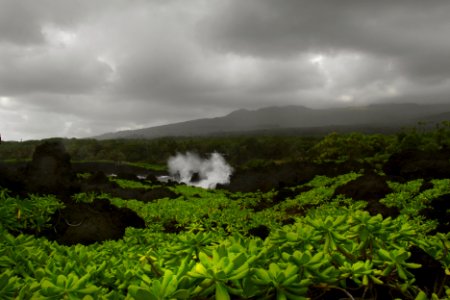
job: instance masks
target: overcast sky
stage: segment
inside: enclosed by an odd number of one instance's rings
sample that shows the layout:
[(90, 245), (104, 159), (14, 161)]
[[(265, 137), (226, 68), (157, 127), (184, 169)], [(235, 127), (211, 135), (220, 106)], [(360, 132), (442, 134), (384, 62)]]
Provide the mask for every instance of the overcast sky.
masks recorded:
[(5, 140), (37, 139), (56, 136), (85, 137), (113, 131), (146, 127), (199, 118), (220, 116), (240, 108), (252, 109), (266, 106), (294, 104), (316, 108), (399, 101), (408, 102), (450, 102), (450, 0), (175, 0), (0, 0), (0, 132)]

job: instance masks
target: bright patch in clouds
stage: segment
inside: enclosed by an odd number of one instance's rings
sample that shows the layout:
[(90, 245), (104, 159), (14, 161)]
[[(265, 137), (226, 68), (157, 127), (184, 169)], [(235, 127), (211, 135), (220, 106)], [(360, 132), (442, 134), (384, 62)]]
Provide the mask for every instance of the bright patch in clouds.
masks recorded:
[(48, 43), (53, 46), (70, 46), (76, 43), (77, 39), (77, 35), (75, 33), (61, 29), (53, 25), (49, 24), (45, 25), (42, 29), (42, 33), (45, 37)]
[(353, 96), (349, 95), (341, 95), (338, 99), (343, 102), (352, 102), (354, 100)]
[(11, 99), (8, 97), (0, 97), (0, 106), (2, 107), (6, 107), (4, 108), (10, 107), (12, 103), (11, 104)]
[(313, 55), (312, 55), (310, 59), (309, 59), (312, 64), (315, 64), (319, 66), (322, 66), (324, 60), (324, 56), (321, 54), (315, 54)]

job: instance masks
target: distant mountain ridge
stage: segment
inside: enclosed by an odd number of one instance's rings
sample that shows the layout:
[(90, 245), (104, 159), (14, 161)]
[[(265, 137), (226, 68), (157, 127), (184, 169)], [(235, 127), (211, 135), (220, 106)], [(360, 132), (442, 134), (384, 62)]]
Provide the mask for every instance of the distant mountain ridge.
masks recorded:
[(327, 128), (331, 131), (333, 127), (340, 128), (356, 128), (360, 126), (374, 128), (397, 128), (415, 125), (420, 121), (442, 121), (450, 117), (450, 104), (377, 104), (375, 105), (320, 109), (313, 109), (302, 106), (275, 106), (252, 110), (241, 109), (232, 112), (222, 117), (200, 119), (147, 128), (109, 133), (94, 137), (98, 139), (137, 138), (153, 138), (171, 136), (202, 136), (209, 135), (241, 133), (256, 131), (291, 129), (303, 129), (306, 133), (308, 128), (313, 129)]

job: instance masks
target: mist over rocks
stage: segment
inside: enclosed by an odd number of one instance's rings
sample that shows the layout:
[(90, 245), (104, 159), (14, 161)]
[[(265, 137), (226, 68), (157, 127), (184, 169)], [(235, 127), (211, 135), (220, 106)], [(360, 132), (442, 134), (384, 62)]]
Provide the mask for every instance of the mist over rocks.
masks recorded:
[(170, 157), (168, 161), (168, 169), (170, 174), (174, 180), (180, 183), (184, 183), (191, 186), (201, 187), (207, 189), (214, 189), (218, 184), (222, 185), (229, 184), (233, 169), (225, 160), (222, 155), (216, 152), (212, 153), (209, 158), (203, 159), (198, 154), (187, 152), (184, 154), (179, 153), (175, 156)]

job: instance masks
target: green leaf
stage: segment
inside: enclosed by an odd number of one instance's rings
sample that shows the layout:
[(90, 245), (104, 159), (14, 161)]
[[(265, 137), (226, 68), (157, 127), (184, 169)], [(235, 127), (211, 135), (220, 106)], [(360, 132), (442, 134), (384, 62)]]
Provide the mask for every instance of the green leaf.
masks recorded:
[(248, 275), (249, 269), (247, 269), (249, 268), (245, 269), (239, 272), (234, 273), (233, 271), (233, 275), (229, 276), (228, 279), (231, 280), (238, 280), (243, 278)]
[(7, 273), (6, 272), (0, 276), (0, 290), (1, 290), (7, 286), (8, 285), (9, 277)]
[(388, 261), (391, 261), (391, 254), (387, 251), (383, 249), (379, 249), (378, 253), (381, 258)]
[(269, 276), (273, 278), (276, 278), (277, 274), (280, 272), (280, 267), (275, 263), (270, 263), (269, 268)]
[(268, 272), (266, 270), (257, 268), (259, 269), (255, 269), (254, 274), (255, 272), (256, 277), (266, 284), (272, 281), (271, 280), (271, 279)]
[(428, 300), (428, 298), (426, 294), (426, 293), (421, 290), (416, 297), (415, 300)]
[(79, 289), (85, 286), (88, 281), (89, 280), (91, 276), (90, 274), (86, 274), (77, 281), (76, 282), (73, 288), (75, 289)]
[(57, 276), (56, 285), (59, 287), (65, 287), (66, 281), (67, 278), (63, 275), (59, 275)]
[(286, 281), (285, 279), (282, 284), (285, 286), (288, 286), (298, 281), (298, 275), (296, 274), (291, 276), (287, 278), (286, 277)]
[(364, 286), (368, 286), (369, 282), (369, 280), (368, 275), (363, 275), (363, 279), (362, 284)]
[(172, 298), (179, 299), (186, 299), (190, 298), (190, 294), (189, 290), (185, 289), (179, 289), (172, 294)]
[(408, 278), (406, 271), (404, 270), (402, 266), (398, 265), (397, 266), (397, 270), (400, 278), (404, 280), (407, 280)]
[[(205, 266), (210, 264), (211, 260), (211, 259), (206, 253), (202, 252), (200, 252), (199, 255), (199, 259), (202, 264), (205, 265)], [(217, 257), (218, 256), (217, 254), (213, 257)]]
[(214, 278), (215, 276), (215, 279), (220, 281), (224, 281), (228, 278), (227, 277), (224, 271), (218, 271), (217, 273), (216, 271)]
[(90, 294), (97, 293), (100, 289), (100, 288), (93, 285), (89, 285), (91, 286), (85, 288), (79, 289), (75, 292), (82, 294)]
[(152, 293), (148, 290), (134, 285), (130, 285), (128, 288), (128, 294), (132, 296), (135, 300), (157, 300), (153, 293)]
[(230, 296), (227, 289), (222, 283), (218, 282), (216, 284), (216, 288), (215, 299), (218, 300), (230, 300)]
[(284, 293), (286, 292), (281, 291), (277, 291), (277, 298), (275, 299), (280, 300), (286, 300), (288, 299), (286, 294)]
[(178, 283), (177, 278), (170, 270), (166, 270), (164, 275), (163, 278), (162, 285), (161, 283), (162, 289), (166, 295), (170, 295), (176, 290)]
[(417, 269), (422, 267), (422, 264), (414, 263), (405, 263), (404, 266), (406, 266), (408, 268)]
[(298, 234), (297, 234), (293, 232), (289, 232), (286, 234), (286, 238), (288, 241), (292, 241), (293, 242), (298, 240)]
[(369, 275), (371, 280), (376, 284), (382, 285), (383, 283), (384, 285), (383, 281), (382, 281), (376, 277), (371, 275)]
[(156, 280), (152, 282), (152, 293), (154, 293), (156, 295), (161, 295), (161, 290), (162, 290), (161, 286), (161, 282), (158, 280)]
[(194, 270), (188, 273), (191, 277), (198, 278), (202, 278), (206, 277), (208, 278), (210, 277), (208, 273), (206, 268), (205, 267), (202, 263), (196, 263)]
[(315, 264), (321, 262), (323, 259), (324, 254), (323, 252), (319, 252), (313, 256), (308, 262), (310, 264)]
[(290, 289), (284, 292), (289, 300), (306, 300), (309, 299), (304, 296), (301, 295), (305, 295), (307, 291), (307, 288), (302, 288), (300, 291), (300, 289), (296, 292), (292, 293)]
[(286, 277), (290, 277), (296, 275), (298, 271), (298, 267), (292, 264), (287, 264), (289, 265), (285, 268), (284, 272), (286, 276)]

